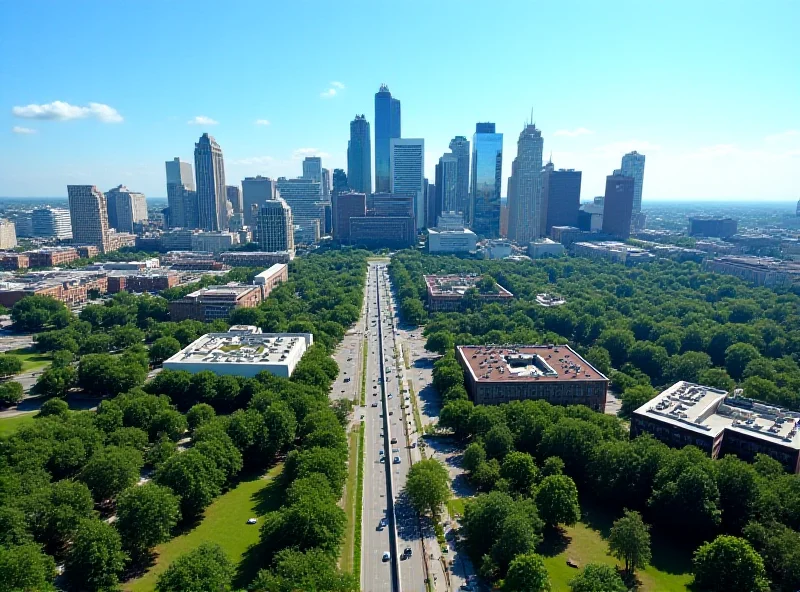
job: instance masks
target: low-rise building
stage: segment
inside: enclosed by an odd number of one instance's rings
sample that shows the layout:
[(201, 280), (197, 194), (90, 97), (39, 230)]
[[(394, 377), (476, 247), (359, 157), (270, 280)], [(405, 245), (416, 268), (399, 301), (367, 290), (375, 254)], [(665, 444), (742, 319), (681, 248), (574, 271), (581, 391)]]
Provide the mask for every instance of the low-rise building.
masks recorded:
[(621, 242), (613, 241), (602, 241), (598, 242), (580, 242), (574, 243), (571, 247), (572, 252), (576, 255), (586, 257), (595, 260), (606, 260), (627, 265), (648, 262), (656, 258), (655, 256), (644, 249)]
[(192, 236), (192, 251), (199, 251), (217, 253), (229, 250), (238, 243), (239, 237), (237, 233), (220, 231), (222, 232), (195, 232)]
[(218, 375), (231, 375), (251, 378), (264, 371), (280, 377), (289, 378), (305, 352), (313, 343), (313, 335), (309, 333), (262, 333), (260, 328), (250, 326), (233, 326), (227, 333), (212, 333), (204, 335), (162, 363), (165, 369), (186, 371), (193, 374), (203, 371), (210, 371)]
[(66, 264), (76, 260), (80, 258), (78, 250), (72, 247), (51, 247), (28, 251), (24, 253), (29, 259), (29, 266), (34, 268), (47, 267), (53, 267)]
[(177, 286), (180, 282), (179, 276), (176, 272), (162, 271), (150, 271), (152, 272), (140, 273), (113, 272), (108, 277), (108, 293), (116, 293), (121, 291), (125, 291), (133, 293), (143, 293), (147, 292), (154, 293), (159, 292)]
[(233, 267), (268, 267), (275, 264), (282, 263), (289, 263), (294, 257), (294, 252), (284, 251), (273, 252), (257, 251), (253, 252), (235, 251), (224, 252), (219, 254), (218, 259), (226, 265)]
[(432, 228), (428, 230), (428, 253), (464, 253), (475, 252), (477, 247), (477, 235), (467, 228), (451, 229)]
[(5, 252), (0, 255), (0, 269), (11, 271), (16, 270), (30, 268), (30, 261), (28, 255), (23, 253)]
[(585, 405), (596, 411), (604, 412), (608, 383), (608, 379), (569, 347), (565, 345), (480, 345), (476, 346), (456, 346), (456, 357), (464, 372), (466, 390), (475, 404), (500, 404), (515, 400), (540, 399), (556, 405)]
[(536, 295), (535, 300), (540, 306), (549, 307), (553, 307), (560, 306), (566, 303), (566, 300), (559, 296), (547, 293), (541, 293)]
[(512, 245), (510, 241), (504, 239), (488, 240), (483, 249), (484, 258), (494, 260), (504, 259), (511, 256), (513, 252)]
[(14, 277), (12, 281), (0, 282), (0, 305), (10, 308), (17, 302), (26, 296), (35, 295), (49, 296), (70, 306), (86, 302), (90, 292), (106, 293), (108, 289), (108, 279), (105, 273), (99, 272), (73, 271), (52, 271), (50, 272), (31, 272), (24, 276)]
[(540, 238), (529, 243), (528, 254), (532, 259), (538, 259), (548, 257), (558, 257), (564, 254), (566, 248), (562, 244), (554, 241), (548, 238)]
[(170, 320), (177, 322), (186, 319), (192, 319), (205, 322), (227, 318), (234, 309), (257, 307), (262, 301), (262, 291), (260, 286), (229, 283), (230, 284), (199, 289), (179, 299), (169, 303)]
[(284, 282), (288, 281), (288, 264), (276, 263), (266, 270), (255, 276), (253, 281), (254, 285), (261, 287), (262, 293), (262, 299), (266, 299), (274, 287)]
[(740, 256), (730, 255), (706, 260), (703, 267), (707, 270), (727, 275), (731, 275), (759, 286), (770, 287), (787, 287), (800, 281), (800, 263), (793, 261), (784, 261), (768, 257)]
[(552, 239), (568, 248), (570, 246), (574, 243), (579, 241), (588, 233), (576, 227), (570, 226), (553, 226), (550, 231), (550, 235)]
[(734, 454), (748, 461), (753, 460), (756, 454), (765, 454), (780, 462), (791, 473), (800, 473), (800, 413), (763, 403), (740, 396), (738, 391), (731, 396), (727, 391), (682, 381), (673, 385), (633, 412), (631, 420), (631, 438), (643, 433), (648, 433), (671, 446), (678, 447), (693, 445), (703, 450), (715, 459), (726, 454)]
[(427, 300), (428, 308), (431, 312), (454, 311), (460, 310), (464, 304), (464, 298), (467, 293), (473, 290), (474, 296), (483, 302), (509, 303), (513, 298), (513, 294), (503, 287), (495, 283), (496, 291), (479, 291), (478, 282), (483, 278), (476, 274), (452, 274), (448, 275), (424, 275), (427, 288)]
[(715, 217), (698, 217), (689, 217), (689, 236), (698, 236), (727, 238), (737, 233), (738, 223), (736, 219)]

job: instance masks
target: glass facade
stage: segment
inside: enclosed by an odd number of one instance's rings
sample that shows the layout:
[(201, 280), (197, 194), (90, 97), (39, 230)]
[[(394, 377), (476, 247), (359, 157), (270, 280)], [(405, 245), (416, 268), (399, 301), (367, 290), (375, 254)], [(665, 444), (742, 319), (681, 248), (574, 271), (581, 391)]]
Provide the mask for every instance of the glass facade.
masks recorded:
[(470, 212), (469, 219), (471, 228), (476, 234), (485, 238), (494, 238), (499, 237), (500, 225), (500, 204), (503, 137), (502, 133), (495, 133), (495, 124), (479, 123), (476, 127), (476, 132), (473, 137)]
[(381, 85), (379, 91), (375, 96), (375, 192), (390, 192), (390, 144), (391, 138), (401, 138), (401, 112), (400, 101), (392, 97), (387, 85)]

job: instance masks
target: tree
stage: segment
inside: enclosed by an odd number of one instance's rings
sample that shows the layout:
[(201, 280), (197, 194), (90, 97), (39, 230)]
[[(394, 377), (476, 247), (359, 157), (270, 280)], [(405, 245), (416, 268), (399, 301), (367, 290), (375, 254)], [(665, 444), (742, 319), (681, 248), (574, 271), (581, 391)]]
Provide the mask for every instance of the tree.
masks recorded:
[(513, 491), (524, 495), (528, 495), (538, 476), (538, 471), (532, 456), (526, 453), (513, 451), (506, 455), (501, 465), (501, 477), (508, 481)]
[(431, 333), (428, 337), (425, 346), (426, 350), (442, 354), (452, 350), (455, 342), (452, 333), (444, 331), (438, 331), (440, 332)]
[(186, 418), (189, 430), (193, 431), (208, 421), (212, 420), (216, 416), (216, 412), (212, 406), (206, 403), (199, 403), (192, 406), (186, 414)]
[(418, 298), (412, 297), (407, 297), (402, 300), (400, 310), (405, 321), (411, 324), (418, 325), (423, 323), (427, 315), (426, 315), (423, 304)]
[(117, 349), (123, 349), (142, 342), (145, 336), (144, 332), (137, 328), (135, 325), (129, 324), (114, 327), (111, 332), (113, 346)]
[(699, 373), (699, 383), (705, 385), (728, 391), (732, 391), (735, 385), (734, 379), (733, 381), (726, 371), (720, 368), (710, 368)]
[(11, 382), (0, 383), (0, 405), (10, 406), (15, 405), (21, 401), (24, 395), (24, 391), (23, 387), (20, 383), (11, 381)]
[(125, 566), (126, 556), (122, 550), (120, 537), (114, 527), (97, 519), (85, 519), (79, 526), (74, 536), (66, 562), (66, 575), (71, 589), (83, 592), (104, 591), (115, 590), (118, 583), (118, 578)]
[(69, 405), (64, 401), (60, 399), (51, 399), (42, 404), (39, 414), (40, 417), (55, 416), (63, 417), (66, 416), (69, 410)]
[(53, 582), (56, 575), (56, 569), (55, 562), (52, 557), (44, 553), (38, 545), (29, 542), (18, 546), (0, 546), (0, 589), (4, 592), (24, 591), (51, 592), (56, 591)]
[(578, 492), (573, 480), (563, 474), (545, 477), (540, 484), (536, 492), (535, 497), (540, 516), (547, 526), (553, 528), (560, 524), (572, 525), (580, 519), (580, 507), (578, 501)]
[(671, 380), (679, 381), (684, 380), (690, 382), (699, 383), (701, 374), (711, 367), (711, 360), (709, 355), (703, 352), (689, 351), (682, 354), (672, 356), (669, 361), (669, 368), (668, 373)]
[(179, 500), (169, 488), (149, 482), (141, 486), (128, 488), (117, 499), (117, 518), (116, 525), (122, 537), (124, 549), (136, 560), (141, 560), (156, 545), (169, 539), (171, 531), (180, 518)]
[(434, 516), (438, 515), (438, 508), (450, 498), (449, 477), (447, 469), (438, 461), (433, 458), (416, 463), (409, 469), (405, 489), (412, 505), (420, 513), (429, 512)]
[(70, 314), (64, 303), (48, 296), (33, 295), (24, 297), (12, 307), (11, 316), (15, 330), (25, 332), (35, 332), (40, 331), (49, 325), (54, 325), (60, 328), (66, 325), (69, 320)]
[(541, 532), (543, 528), (543, 522), (539, 519), (534, 503), (530, 500), (516, 502), (513, 510), (503, 521), (501, 528), (503, 533), (495, 542), (491, 549), (490, 556), (493, 567), (501, 574), (505, 573), (513, 559), (520, 554), (533, 553), (542, 540)]
[(510, 564), (507, 574), (502, 586), (503, 592), (549, 592), (551, 588), (547, 571), (541, 556), (534, 553), (519, 554)]
[(173, 456), (164, 462), (156, 474), (156, 483), (169, 487), (181, 498), (181, 513), (186, 518), (193, 518), (201, 513), (221, 491), (221, 487), (225, 480), (225, 473), (217, 467), (214, 461), (201, 454), (197, 450), (191, 449), (183, 453)]
[(624, 561), (626, 573), (633, 574), (636, 568), (644, 568), (650, 563), (651, 556), (649, 526), (643, 522), (640, 513), (633, 511), (625, 510), (623, 516), (614, 522), (609, 534), (609, 548), (612, 555), (617, 558)]
[(20, 373), (22, 371), (23, 365), (21, 359), (17, 356), (0, 353), (0, 376), (9, 376)]
[(614, 567), (608, 565), (591, 563), (586, 565), (582, 571), (574, 578), (569, 582), (570, 592), (627, 592), (628, 589)]
[(49, 397), (65, 398), (70, 389), (77, 385), (77, 372), (75, 368), (71, 366), (65, 366), (63, 367), (51, 367), (46, 370), (40, 375), (32, 389), (33, 394)]
[(95, 501), (100, 502), (114, 497), (123, 490), (137, 482), (139, 478), (141, 469), (144, 463), (142, 455), (138, 450), (128, 447), (107, 446), (103, 451), (95, 453), (86, 465), (80, 475), (80, 479), (87, 485), (92, 492)]
[(482, 464), (486, 462), (486, 453), (482, 443), (478, 442), (472, 442), (466, 449), (463, 455), (462, 465), (465, 470), (469, 472), (474, 472)]
[(300, 551), (316, 548), (332, 557), (337, 556), (347, 523), (346, 513), (333, 500), (320, 495), (303, 496), (303, 497), (279, 511), (266, 515), (260, 534), (262, 545), (266, 556), (270, 557), (283, 548), (294, 548)]
[(721, 535), (712, 541), (701, 546), (694, 554), (694, 584), (697, 589), (710, 592), (767, 592), (769, 587), (762, 558), (745, 539), (732, 536)]
[(475, 563), (485, 555), (489, 553), (495, 541), (502, 536), (502, 526), (506, 518), (514, 511), (515, 505), (514, 500), (506, 493), (498, 491), (493, 491), (487, 494), (480, 495), (467, 502), (461, 524), (466, 537), (467, 550)]
[(272, 571), (261, 570), (249, 588), (254, 592), (294, 592), (298, 590), (316, 590), (330, 592), (356, 592), (360, 589), (357, 576), (340, 571), (331, 557), (314, 548), (304, 553), (288, 549), (279, 552), (275, 558)]
[(629, 349), (633, 346), (635, 341), (633, 333), (627, 330), (610, 329), (601, 333), (597, 341), (597, 345), (603, 347), (609, 354), (613, 367), (620, 367), (627, 359)]
[(587, 351), (586, 360), (602, 373), (608, 375), (611, 369), (611, 358), (609, 352), (603, 347), (597, 345), (592, 347)]
[(731, 532), (738, 533), (749, 520), (753, 513), (759, 496), (758, 475), (755, 470), (750, 464), (731, 455), (727, 455), (714, 464), (716, 472), (716, 481), (720, 496), (721, 523)]
[(637, 385), (625, 389), (621, 397), (622, 401), (621, 407), (619, 415), (624, 418), (630, 418), (633, 412), (653, 398), (656, 394), (656, 390), (652, 387), (647, 385)]
[(327, 477), (333, 491), (341, 494), (347, 474), (346, 467), (341, 454), (334, 450), (319, 447), (315, 447), (300, 452), (294, 451), (288, 455), (284, 470), (291, 479), (305, 477), (315, 472), (323, 474)]
[(749, 363), (759, 358), (760, 354), (756, 348), (747, 343), (736, 343), (725, 349), (725, 368), (730, 376), (737, 380), (742, 378), (745, 369)]
[(513, 435), (508, 427), (502, 423), (491, 428), (485, 436), (485, 446), (487, 457), (491, 459), (494, 458), (502, 462), (504, 457), (513, 450), (514, 444)]
[(231, 583), (235, 570), (233, 565), (223, 549), (218, 544), (204, 543), (195, 549), (178, 557), (157, 580), (156, 592), (225, 592), (231, 589)]
[(774, 522), (765, 525), (758, 522), (751, 522), (743, 529), (743, 535), (763, 558), (766, 572), (773, 589), (779, 592), (793, 592), (800, 589), (800, 533), (793, 530), (781, 524)]
[(151, 345), (149, 352), (150, 361), (154, 364), (158, 364), (169, 358), (181, 350), (181, 345), (179, 341), (173, 337), (166, 336), (158, 339)]

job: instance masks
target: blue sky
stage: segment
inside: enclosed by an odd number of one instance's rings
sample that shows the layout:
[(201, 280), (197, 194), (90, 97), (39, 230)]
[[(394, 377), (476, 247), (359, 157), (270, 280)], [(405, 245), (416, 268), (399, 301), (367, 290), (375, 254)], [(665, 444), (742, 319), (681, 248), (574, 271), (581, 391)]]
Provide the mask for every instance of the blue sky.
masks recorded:
[(0, 3), (0, 196), (62, 196), (70, 183), (97, 184), (102, 190), (123, 183), (152, 197), (165, 196), (164, 161), (175, 156), (191, 161), (194, 142), (204, 130), (215, 136), (224, 151), (229, 185), (251, 174), (298, 176), (304, 154), (321, 154), (326, 168), (345, 167), (349, 122), (358, 112), (374, 123), (373, 95), (383, 81), (402, 102), (403, 136), (425, 138), (427, 176), (453, 136), (473, 134), (476, 121), (494, 121), (504, 136), (504, 191), (519, 132), (531, 112), (557, 167), (583, 170), (583, 199), (602, 193), (605, 179), (626, 151), (636, 149), (647, 155), (643, 199), (799, 199), (800, 187), (800, 2), (793, 0), (732, 1), (533, 1), (407, 0), (396, 2), (195, 0), (120, 2), (84, 0), (73, 2), (30, 0)]

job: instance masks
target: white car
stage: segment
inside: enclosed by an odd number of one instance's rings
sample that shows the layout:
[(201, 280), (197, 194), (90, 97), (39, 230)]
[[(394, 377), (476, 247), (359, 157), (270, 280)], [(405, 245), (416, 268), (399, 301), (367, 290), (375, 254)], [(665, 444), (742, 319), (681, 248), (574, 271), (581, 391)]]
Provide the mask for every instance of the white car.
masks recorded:
[(384, 552), (381, 560), (385, 562), (390, 560), (390, 553), (388, 552)]
[(252, 525), (257, 523), (257, 519), (255, 518), (251, 518), (247, 520), (247, 524), (249, 525)]

